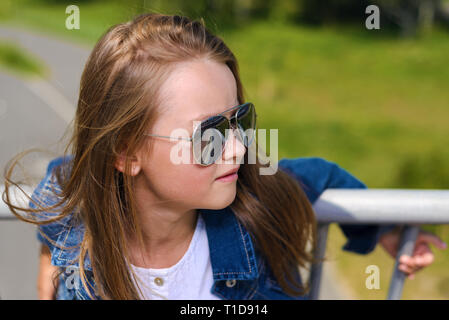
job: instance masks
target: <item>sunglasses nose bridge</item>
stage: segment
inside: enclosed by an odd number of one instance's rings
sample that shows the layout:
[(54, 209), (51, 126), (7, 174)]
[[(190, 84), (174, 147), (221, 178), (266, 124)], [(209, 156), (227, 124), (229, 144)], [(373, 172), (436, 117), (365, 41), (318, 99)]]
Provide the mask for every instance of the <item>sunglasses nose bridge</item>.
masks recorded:
[(229, 128), (232, 130), (237, 129), (237, 121), (236, 117), (231, 117), (233, 118), (227, 119), (229, 124)]
[[(230, 119), (227, 119), (229, 124), (229, 128), (232, 133), (240, 143), (244, 144), (243, 138), (241, 135), (241, 133), (238, 127), (237, 120), (237, 119), (235, 116)], [(228, 131), (228, 134), (225, 140), (224, 149), (226, 146), (226, 144), (230, 137), (229, 136), (230, 133)]]

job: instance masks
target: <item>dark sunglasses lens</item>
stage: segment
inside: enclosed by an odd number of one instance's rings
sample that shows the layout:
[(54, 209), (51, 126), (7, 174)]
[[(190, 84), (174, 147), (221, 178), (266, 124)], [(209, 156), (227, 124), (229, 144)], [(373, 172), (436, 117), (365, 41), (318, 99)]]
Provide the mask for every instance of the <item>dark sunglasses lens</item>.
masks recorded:
[(229, 129), (229, 124), (226, 118), (222, 116), (215, 116), (201, 123), (201, 130), (196, 130), (193, 137), (195, 161), (204, 165), (208, 165), (212, 164), (221, 156), (225, 140), (224, 137), (227, 129)]
[(246, 103), (238, 110), (236, 115), (239, 134), (241, 135), (242, 142), (246, 147), (250, 146), (255, 136), (256, 117), (255, 108), (252, 103)]

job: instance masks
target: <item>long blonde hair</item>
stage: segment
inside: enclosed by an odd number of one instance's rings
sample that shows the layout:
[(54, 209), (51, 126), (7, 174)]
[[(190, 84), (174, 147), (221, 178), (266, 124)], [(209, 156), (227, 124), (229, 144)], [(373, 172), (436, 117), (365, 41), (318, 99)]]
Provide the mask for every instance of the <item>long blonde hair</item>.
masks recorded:
[[(73, 160), (60, 166), (55, 172), (60, 186), (59, 202), (49, 208), (35, 202), (36, 209), (19, 207), (12, 204), (10, 194), (12, 185), (19, 186), (10, 177), (21, 156), (16, 157), (5, 171), (5, 193), (3, 197), (12, 211), (19, 219), (36, 224), (50, 223), (64, 218), (70, 215), (85, 226), (85, 232), (80, 247), (79, 263), (82, 282), (92, 299), (91, 292), (86, 282), (84, 259), (88, 252), (99, 296), (104, 299), (140, 299), (127, 264), (128, 250), (126, 240), (127, 232), (135, 232), (142, 240), (133, 195), (133, 178), (130, 174), (130, 157), (144, 145), (151, 153), (151, 146), (144, 136), (158, 115), (157, 107), (160, 102), (159, 89), (172, 70), (174, 63), (199, 58), (206, 58), (227, 65), (235, 77), (239, 102), (245, 101), (236, 58), (220, 37), (210, 33), (202, 21), (193, 21), (184, 16), (156, 14), (141, 14), (131, 21), (113, 26), (102, 36), (93, 49), (83, 71), (72, 137), (64, 153), (71, 153)], [(241, 164), (236, 197), (231, 207), (237, 218), (252, 236), (256, 247), (261, 252), (271, 268), (276, 279), (286, 293), (294, 295), (307, 292), (309, 286), (295, 282), (295, 267), (307, 267), (313, 259), (313, 253), (316, 243), (316, 222), (312, 207), (300, 184), (280, 169), (273, 175), (259, 175), (260, 163), (250, 164)], [(42, 221), (21, 215), (18, 211), (30, 213), (47, 212), (58, 211), (57, 217)], [(124, 173), (119, 172), (113, 165), (121, 152), (125, 152), (127, 161)], [(312, 244), (311, 251), (306, 248), (308, 242)]]

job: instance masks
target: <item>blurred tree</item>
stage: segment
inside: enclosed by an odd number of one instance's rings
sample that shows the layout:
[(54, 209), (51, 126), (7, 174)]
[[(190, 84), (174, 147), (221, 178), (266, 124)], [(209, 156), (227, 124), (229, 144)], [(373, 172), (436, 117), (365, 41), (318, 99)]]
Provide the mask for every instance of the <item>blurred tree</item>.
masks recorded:
[(300, 1), (294, 0), (277, 0), (275, 5), (271, 9), (269, 14), (269, 18), (275, 21), (281, 22), (294, 21), (300, 14), (302, 6)]
[[(341, 23), (345, 24), (352, 23), (363, 25), (366, 17), (365, 8), (371, 4), (377, 4), (381, 9), (381, 29), (387, 29), (391, 27), (398, 28), (403, 36), (410, 36), (431, 30), (436, 21), (445, 21), (449, 27), (449, 11), (442, 0), (198, 0), (194, 1), (178, 0), (128, 0), (127, 5), (131, 10), (135, 10), (135, 14), (152, 11), (173, 14), (185, 15), (195, 19), (203, 18), (211, 31), (216, 32), (217, 28), (233, 27), (250, 22), (255, 19), (268, 19), (278, 22), (285, 22), (304, 23), (320, 25)], [(90, 1), (120, 1), (118, 0), (83, 0)], [(57, 2), (63, 0), (38, 0), (43, 1)]]
[(433, 26), (435, 21), (436, 11), (441, 8), (441, 0), (398, 0), (394, 1), (390, 0), (375, 0), (375, 2), (379, 4), (383, 13), (387, 15), (389, 19), (399, 27), (403, 36), (413, 36), (419, 33), (424, 33), (430, 31)]
[(364, 14), (366, 6), (370, 4), (364, 0), (297, 0), (301, 9), (298, 18), (300, 20), (308, 23), (317, 24), (340, 23), (356, 21), (360, 21)]
[(193, 19), (199, 19), (203, 18), (209, 28), (214, 32), (219, 26), (220, 28), (235, 24), (240, 16), (237, 9), (240, 7), (238, 0), (198, 0), (194, 1), (176, 0), (165, 1), (163, 0), (128, 0), (128, 2), (136, 10), (135, 14), (138, 14), (146, 12), (155, 12), (167, 14), (173, 14), (187, 16)]
[(440, 1), (437, 7), (435, 16), (437, 21), (441, 22), (443, 24), (447, 27), (449, 27), (449, 1), (447, 0), (445, 1)]

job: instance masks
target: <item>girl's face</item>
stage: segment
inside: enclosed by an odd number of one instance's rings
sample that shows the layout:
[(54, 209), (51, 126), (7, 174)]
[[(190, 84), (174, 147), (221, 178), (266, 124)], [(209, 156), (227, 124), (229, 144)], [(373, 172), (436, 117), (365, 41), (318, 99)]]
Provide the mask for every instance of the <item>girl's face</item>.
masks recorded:
[[(221, 209), (231, 204), (235, 198), (237, 180), (226, 182), (216, 180), (230, 170), (238, 168), (246, 150), (245, 146), (239, 141), (231, 130), (227, 143), (222, 156), (221, 163), (215, 163), (209, 166), (202, 166), (193, 162), (192, 143), (187, 141), (172, 141), (166, 138), (150, 137), (153, 147), (152, 152), (146, 157), (138, 156), (137, 164), (140, 170), (136, 177), (139, 185), (148, 190), (148, 196), (157, 201), (167, 201), (167, 205), (187, 209), (203, 208), (208, 209)], [(193, 132), (194, 121), (200, 121), (238, 105), (237, 88), (235, 79), (232, 72), (226, 65), (208, 60), (198, 60), (179, 63), (161, 88), (163, 100), (162, 113), (149, 133), (167, 136), (174, 136), (173, 129), (183, 129), (187, 131), (190, 138)], [(171, 152), (181, 156), (181, 151), (188, 155), (189, 162), (177, 164), (171, 159)], [(237, 110), (233, 110), (224, 114), (229, 119)]]

